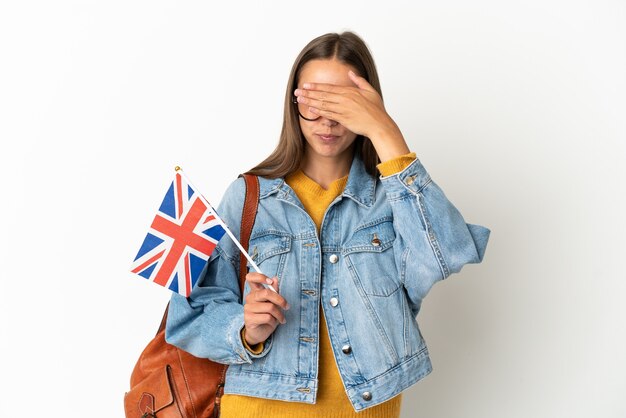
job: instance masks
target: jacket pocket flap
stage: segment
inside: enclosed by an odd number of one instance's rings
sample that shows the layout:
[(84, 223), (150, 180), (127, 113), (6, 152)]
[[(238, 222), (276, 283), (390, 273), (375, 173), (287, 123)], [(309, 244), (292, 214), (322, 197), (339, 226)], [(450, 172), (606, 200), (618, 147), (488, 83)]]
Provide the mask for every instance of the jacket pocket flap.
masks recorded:
[(346, 244), (343, 251), (344, 254), (349, 254), (355, 252), (382, 252), (392, 246), (396, 237), (391, 216), (369, 222), (358, 227)]
[(250, 239), (249, 250), (250, 255), (255, 262), (255, 263), (259, 264), (268, 258), (284, 253), (289, 252), (291, 248), (291, 236), (285, 233), (274, 231), (265, 231), (258, 233)]

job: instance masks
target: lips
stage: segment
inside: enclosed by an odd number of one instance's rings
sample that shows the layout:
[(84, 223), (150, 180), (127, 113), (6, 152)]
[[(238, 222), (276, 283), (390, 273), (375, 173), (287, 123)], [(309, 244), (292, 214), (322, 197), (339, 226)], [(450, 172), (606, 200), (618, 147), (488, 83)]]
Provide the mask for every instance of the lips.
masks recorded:
[(335, 135), (325, 134), (316, 134), (318, 137), (324, 141), (333, 141), (337, 139), (339, 137)]

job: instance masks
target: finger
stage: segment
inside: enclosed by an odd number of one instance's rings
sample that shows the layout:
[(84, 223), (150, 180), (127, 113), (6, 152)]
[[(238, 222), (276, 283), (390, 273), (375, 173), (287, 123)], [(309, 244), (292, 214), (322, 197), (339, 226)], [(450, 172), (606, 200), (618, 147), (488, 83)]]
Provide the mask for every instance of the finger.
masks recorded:
[(273, 328), (276, 328), (278, 324), (282, 323), (282, 324), (286, 323), (286, 319), (283, 313), (276, 306), (269, 303), (261, 304), (252, 303), (244, 305), (244, 320), (245, 326), (250, 328), (269, 325)]
[(336, 113), (340, 113), (340, 111), (342, 104), (340, 103), (335, 103), (329, 102), (325, 100), (320, 100), (309, 98), (302, 97), (298, 97), (298, 102), (313, 108), (320, 110), (326, 110), (330, 112)]
[(278, 277), (274, 276), (273, 278), (268, 278), (266, 282), (268, 285), (273, 287), (278, 294), (279, 290), (279, 282)]
[(296, 89), (293, 94), (298, 98), (298, 102), (302, 98), (307, 98), (321, 100), (334, 103), (339, 103), (346, 92), (338, 93), (333, 93), (325, 91), (314, 91), (302, 89)]
[[(276, 288), (272, 286), (273, 281), (269, 278), (261, 273), (252, 273), (259, 276), (250, 276), (250, 280), (246, 280), (250, 283), (252, 289), (257, 289), (266, 288), (268, 285), (271, 291), (278, 292)], [(266, 286), (261, 285), (265, 284)]]
[(286, 300), (278, 293), (272, 291), (268, 289), (263, 289), (252, 292), (247, 296), (254, 302), (270, 302), (286, 310), (288, 310), (290, 307)]
[(361, 89), (367, 90), (369, 91), (376, 92), (376, 91), (365, 78), (359, 76), (352, 71), (349, 71), (348, 74), (352, 81)]
[[(246, 312), (256, 315), (263, 314), (269, 314), (279, 322), (283, 324), (286, 323), (285, 315), (283, 313), (277, 306), (270, 303), (254, 303), (252, 304), (247, 304), (248, 308), (246, 310), (244, 306)], [(254, 322), (254, 320), (251, 321)]]
[(268, 325), (275, 329), (279, 322), (277, 319), (270, 314), (266, 313), (257, 314), (250, 313), (246, 316), (244, 316), (244, 320), (246, 328), (251, 329), (261, 326)]
[(304, 83), (302, 88), (309, 91), (320, 91), (339, 94), (344, 93), (348, 88), (344, 86), (339, 86), (334, 84), (322, 83)]
[(263, 284), (271, 284), (272, 280), (266, 276), (260, 273), (253, 272), (249, 272), (246, 276), (246, 281), (249, 285), (251, 289), (258, 290), (265, 289), (265, 285), (264, 287)]
[(297, 97), (297, 103), (320, 110), (326, 110), (331, 112), (341, 114), (346, 107), (353, 105), (349, 98), (343, 96), (333, 95), (329, 98), (324, 96), (327, 93), (318, 93), (314, 98), (312, 94), (310, 97), (300, 96)]
[(328, 107), (325, 109), (321, 109), (313, 107), (309, 107), (308, 110), (313, 113), (324, 117), (330, 120), (335, 121), (343, 125), (342, 120), (343, 122), (342, 114), (334, 111)]

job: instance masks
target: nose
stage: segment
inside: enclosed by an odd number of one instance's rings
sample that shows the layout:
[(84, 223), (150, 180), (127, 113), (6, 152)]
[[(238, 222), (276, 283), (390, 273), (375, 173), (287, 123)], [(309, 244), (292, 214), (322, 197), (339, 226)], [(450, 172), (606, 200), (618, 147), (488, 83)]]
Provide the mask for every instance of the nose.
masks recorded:
[(324, 117), (323, 116), (321, 121), (323, 125), (332, 127), (337, 125), (338, 123), (338, 122)]

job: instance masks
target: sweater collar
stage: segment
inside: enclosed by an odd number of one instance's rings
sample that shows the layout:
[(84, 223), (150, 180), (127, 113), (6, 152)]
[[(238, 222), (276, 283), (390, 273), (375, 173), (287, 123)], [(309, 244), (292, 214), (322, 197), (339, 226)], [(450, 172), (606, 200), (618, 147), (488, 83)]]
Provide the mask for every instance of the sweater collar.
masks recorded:
[[(365, 165), (360, 157), (359, 153), (355, 153), (351, 166), (346, 185), (341, 196), (349, 198), (361, 205), (367, 207), (373, 206), (375, 199), (376, 178), (366, 172)], [(278, 192), (277, 198), (298, 204), (299, 202), (292, 189), (286, 183), (284, 178), (268, 179), (259, 177), (260, 189), (260, 198), (262, 199)]]

